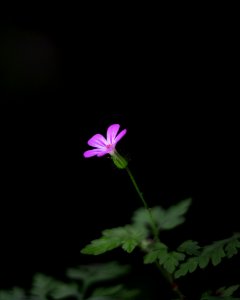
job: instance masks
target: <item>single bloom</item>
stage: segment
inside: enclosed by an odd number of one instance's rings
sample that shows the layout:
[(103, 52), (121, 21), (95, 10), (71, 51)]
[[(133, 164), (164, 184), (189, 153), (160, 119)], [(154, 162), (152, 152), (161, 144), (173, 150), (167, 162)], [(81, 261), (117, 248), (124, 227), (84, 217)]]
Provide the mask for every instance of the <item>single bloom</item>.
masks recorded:
[(88, 142), (88, 145), (94, 147), (94, 149), (89, 150), (85, 152), (84, 153), (84, 157), (89, 158), (87, 157), (97, 156), (99, 157), (104, 155), (109, 154), (113, 157), (111, 158), (116, 158), (116, 156), (118, 156), (117, 152), (115, 149), (116, 145), (121, 138), (125, 135), (127, 131), (126, 129), (122, 130), (118, 135), (118, 133), (120, 126), (119, 124), (114, 124), (110, 126), (109, 126), (107, 130), (107, 136), (106, 140), (103, 135), (99, 134), (94, 135)]

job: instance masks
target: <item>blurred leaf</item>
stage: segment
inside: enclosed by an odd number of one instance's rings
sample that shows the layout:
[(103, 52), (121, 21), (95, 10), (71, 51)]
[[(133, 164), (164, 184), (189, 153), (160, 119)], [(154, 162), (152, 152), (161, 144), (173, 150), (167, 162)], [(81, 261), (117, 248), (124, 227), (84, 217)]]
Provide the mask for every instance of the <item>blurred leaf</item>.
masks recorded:
[(202, 296), (201, 299), (202, 300), (240, 300), (240, 298), (231, 297), (219, 296), (220, 297), (207, 295), (206, 296)]
[(105, 296), (90, 296), (92, 297), (85, 299), (88, 300), (117, 300), (112, 298), (113, 297)]
[(211, 259), (212, 259), (212, 263), (214, 266), (218, 265), (221, 261), (224, 256), (225, 258), (225, 253), (222, 247), (217, 248), (215, 251), (213, 251)]
[[(43, 274), (36, 274), (33, 279), (33, 283), (32, 288), (27, 296), (23, 290), (15, 287), (13, 290), (5, 291), (0, 291), (0, 300), (51, 300), (70, 299), (68, 298), (79, 300), (86, 299), (85, 294), (87, 290), (92, 284), (104, 281), (110, 281), (129, 272), (129, 266), (121, 265), (117, 262), (110, 262), (106, 263), (91, 265), (86, 265), (80, 266), (78, 270), (73, 268), (66, 271), (69, 278), (82, 281), (81, 285), (74, 283), (67, 283), (61, 282)], [(118, 299), (125, 300), (135, 299), (135, 297), (139, 292), (138, 290), (125, 288), (123, 285), (111, 286), (98, 288), (93, 291), (90, 299), (114, 300)], [(82, 289), (82, 294), (78, 291)]]
[(94, 283), (102, 281), (111, 280), (117, 278), (126, 274), (130, 271), (130, 267), (127, 265), (120, 265), (119, 263), (115, 262), (111, 262), (107, 263), (98, 264), (86, 265), (82, 265), (78, 267), (80, 268), (72, 268), (68, 270), (67, 271), (67, 276), (72, 279), (79, 280), (81, 280), (84, 284), (88, 286)]
[(240, 247), (240, 241), (238, 239), (238, 235), (237, 238), (230, 240), (228, 244), (226, 245), (225, 250), (228, 257), (229, 258), (230, 258), (236, 254), (237, 254), (239, 250), (238, 250)]
[(203, 269), (209, 264), (210, 258), (209, 256), (205, 255), (200, 255), (198, 258), (199, 266), (202, 270)]
[(7, 291), (0, 291), (0, 300), (24, 300), (28, 299), (26, 297), (25, 291), (20, 288), (15, 287), (15, 288), (11, 289), (13, 290)]
[(135, 289), (126, 289), (122, 284), (110, 287), (103, 287), (95, 289), (93, 293), (91, 298), (92, 300), (92, 297), (101, 296), (107, 296), (112, 298), (110, 299), (123, 299), (121, 300), (134, 299), (139, 293), (139, 291)]
[(184, 216), (188, 210), (191, 203), (191, 199), (187, 199), (177, 204), (172, 206), (165, 211), (165, 219), (161, 220), (159, 218), (159, 228), (162, 229), (171, 229), (183, 223), (185, 220)]
[(221, 295), (226, 296), (232, 296), (235, 291), (239, 289), (240, 285), (238, 284), (236, 285), (234, 285), (227, 288), (226, 287), (222, 287), (217, 290), (220, 294), (221, 292)]
[[(214, 292), (210, 291), (203, 293), (200, 300), (240, 300), (240, 298), (238, 297), (232, 297), (232, 294), (238, 289), (240, 285), (235, 285), (233, 286), (228, 287), (230, 288), (222, 287), (218, 289), (218, 290)], [(218, 296), (213, 296), (213, 294), (218, 294)]]
[(118, 292), (124, 287), (120, 284), (121, 285), (117, 285), (109, 287), (103, 287), (95, 289), (92, 295), (93, 296), (110, 296), (114, 295)]
[(0, 300), (15, 300), (12, 295), (11, 295), (9, 291), (0, 291)]
[(75, 296), (79, 298), (78, 285), (73, 283), (65, 284), (67, 283), (61, 283), (59, 282), (55, 287), (51, 295), (53, 298), (54, 299), (64, 299), (68, 297)]
[(221, 241), (216, 241), (218, 242), (214, 242), (212, 245), (206, 246), (203, 249), (203, 251), (201, 255), (209, 257), (211, 259), (212, 263), (214, 266), (218, 265), (221, 261), (224, 256), (225, 258), (225, 253), (223, 249), (224, 243)]
[(55, 281), (53, 278), (46, 276), (42, 274), (36, 274), (33, 279), (33, 285), (31, 291), (31, 295), (36, 297), (37, 300), (48, 300), (48, 295), (54, 290), (55, 286)]
[[(185, 221), (185, 217), (184, 216), (188, 210), (191, 203), (191, 198), (184, 200), (175, 205), (174, 205), (167, 209), (165, 209), (159, 206), (160, 207), (155, 207), (151, 209), (152, 214), (154, 219), (160, 230), (168, 230), (172, 229), (181, 224)], [(134, 214), (132, 219), (133, 223), (133, 225), (139, 228), (150, 228), (151, 226), (151, 221), (148, 212), (143, 208), (139, 208), (141, 209), (136, 210)]]
[[(117, 297), (119, 298), (117, 299), (128, 300), (132, 300), (136, 298), (140, 293), (141, 292), (137, 289), (130, 289), (122, 288), (122, 290), (118, 292)], [(114, 300), (116, 300), (115, 298)]]

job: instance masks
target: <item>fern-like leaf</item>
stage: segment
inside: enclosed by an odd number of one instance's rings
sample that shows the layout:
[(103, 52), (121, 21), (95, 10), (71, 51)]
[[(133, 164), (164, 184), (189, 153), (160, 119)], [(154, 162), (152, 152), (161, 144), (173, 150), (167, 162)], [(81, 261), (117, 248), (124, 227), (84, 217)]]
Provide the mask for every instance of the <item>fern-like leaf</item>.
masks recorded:
[(166, 245), (160, 242), (156, 242), (158, 243), (153, 244), (149, 249), (147, 254), (144, 257), (144, 263), (147, 264), (153, 263), (161, 258), (163, 261), (163, 259), (167, 254), (168, 253), (167, 250), (168, 249)]
[(139, 245), (141, 244), (142, 240), (146, 238), (147, 234), (146, 230), (140, 230), (135, 227), (130, 225), (127, 225), (123, 227), (119, 227), (111, 229), (104, 230), (102, 233), (102, 237), (98, 239), (94, 240), (88, 245), (84, 247), (81, 251), (82, 254), (98, 255), (114, 249), (120, 247), (124, 250), (130, 253)]
[(196, 242), (191, 241), (187, 241), (182, 244), (178, 247), (178, 251), (183, 251), (190, 255), (195, 253), (195, 256), (189, 258), (179, 266), (178, 270), (175, 273), (175, 277), (178, 278), (194, 271), (195, 271), (198, 266), (203, 269), (207, 267), (207, 266), (211, 261), (213, 266), (217, 265), (221, 262), (224, 257), (230, 258), (235, 254), (237, 254), (239, 247), (240, 249), (240, 244), (239, 240), (240, 238), (240, 234), (234, 234), (233, 236), (227, 239), (216, 241), (210, 245), (201, 248), (201, 252), (199, 246), (197, 246)]
[(147, 251), (149, 251), (144, 257), (144, 263), (147, 264), (155, 262), (159, 263), (159, 265), (163, 266), (169, 273), (173, 273), (178, 265), (180, 261), (184, 260), (185, 256), (185, 254), (174, 251), (170, 252), (169, 253), (166, 245), (160, 242), (156, 242), (158, 243), (152, 245), (152, 247)]
[[(185, 217), (184, 216), (188, 210), (191, 203), (191, 198), (184, 200), (172, 206), (167, 209), (165, 209), (159, 206), (157, 207), (152, 208), (151, 211), (153, 217), (160, 231), (161, 230), (168, 230), (172, 229), (181, 224), (185, 221)], [(151, 221), (148, 212), (143, 208), (141, 208), (136, 211), (135, 212), (132, 219), (133, 223), (133, 225), (139, 228), (151, 228)]]
[(192, 255), (199, 255), (200, 253), (200, 246), (199, 246), (197, 241), (189, 240), (188, 240), (184, 242), (176, 249), (180, 252), (187, 253), (185, 254)]

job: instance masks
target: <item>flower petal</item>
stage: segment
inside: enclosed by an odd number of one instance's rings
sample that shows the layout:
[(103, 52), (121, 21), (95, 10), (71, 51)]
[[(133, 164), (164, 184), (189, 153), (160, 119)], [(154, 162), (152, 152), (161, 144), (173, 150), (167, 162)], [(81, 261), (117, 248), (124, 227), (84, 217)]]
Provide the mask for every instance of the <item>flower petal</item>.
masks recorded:
[(107, 143), (106, 139), (100, 134), (98, 134), (94, 135), (88, 142), (88, 145), (101, 149), (106, 147)]
[(120, 127), (120, 125), (118, 124), (114, 124), (110, 126), (109, 127), (107, 131), (107, 141), (109, 144), (113, 144), (115, 141), (116, 136), (118, 131)]
[(115, 144), (126, 134), (127, 130), (125, 129), (123, 130), (119, 133), (115, 139)]
[(105, 155), (109, 153), (108, 151), (103, 151), (99, 153), (98, 152), (97, 156), (100, 157)]
[(98, 149), (93, 149), (91, 150), (85, 151), (83, 155), (84, 155), (85, 158), (91, 157), (97, 155), (98, 155), (102, 153), (103, 153), (102, 155), (106, 154), (105, 153), (105, 151)]

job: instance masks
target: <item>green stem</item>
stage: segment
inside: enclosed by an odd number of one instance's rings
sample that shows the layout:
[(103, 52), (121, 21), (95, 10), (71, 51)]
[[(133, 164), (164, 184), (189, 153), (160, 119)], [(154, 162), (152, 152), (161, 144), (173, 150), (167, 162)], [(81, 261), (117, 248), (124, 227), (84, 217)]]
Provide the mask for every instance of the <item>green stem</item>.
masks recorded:
[[(128, 167), (125, 168), (134, 186), (134, 187), (138, 194), (143, 204), (145, 209), (148, 211), (151, 223), (153, 233), (155, 241), (160, 241), (159, 237), (158, 236), (158, 231), (157, 226), (154, 220), (151, 210), (148, 206), (147, 203), (144, 198), (142, 193), (139, 188), (133, 175)], [(171, 286), (173, 292), (178, 296), (180, 300), (186, 299), (185, 297), (180, 290), (177, 284), (174, 282), (173, 277), (170, 273), (165, 270), (161, 265), (157, 263), (157, 266), (159, 270), (160, 270), (162, 274), (169, 283)]]
[(136, 190), (146, 210), (148, 211), (151, 223), (153, 233), (155, 240), (159, 240), (158, 235), (158, 231), (157, 226), (154, 220), (151, 210), (148, 206), (144, 198), (142, 193), (139, 188), (135, 180), (135, 179), (130, 170), (127, 166), (126, 168), (125, 168)]
[(163, 268), (160, 264), (156, 262), (156, 265), (164, 277), (168, 282), (171, 286), (173, 292), (177, 295), (178, 295), (178, 296), (180, 300), (184, 300), (184, 299), (186, 300), (186, 298), (182, 293), (178, 286), (174, 281), (173, 276)]

